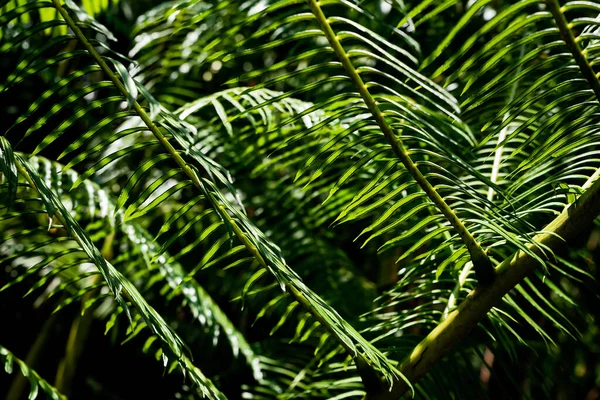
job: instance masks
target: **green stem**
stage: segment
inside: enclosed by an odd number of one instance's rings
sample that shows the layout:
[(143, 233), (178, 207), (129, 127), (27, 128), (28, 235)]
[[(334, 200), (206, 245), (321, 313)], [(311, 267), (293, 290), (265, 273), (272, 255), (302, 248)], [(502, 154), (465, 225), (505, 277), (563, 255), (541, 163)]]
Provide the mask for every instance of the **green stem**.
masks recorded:
[[(84, 325), (81, 330), (87, 330), (91, 321), (91, 317), (88, 316), (87, 320), (85, 319), (78, 318), (73, 322), (67, 343), (67, 350), (65, 359), (61, 360), (57, 372), (56, 385), (62, 388), (58, 390), (60, 391), (68, 389), (70, 381), (74, 374), (74, 364), (81, 351), (82, 345), (81, 341), (77, 340), (78, 332), (81, 332), (79, 325), (82, 319)], [(35, 183), (23, 165), (17, 161), (16, 166), (18, 171), (27, 181), (31, 188), (39, 193), (39, 190)], [(63, 226), (66, 226), (63, 217), (59, 212), (52, 217), (57, 219)], [(77, 236), (72, 236), (75, 241), (81, 246), (83, 246), (83, 244)], [(84, 300), (88, 298), (84, 296)]]
[[(157, 127), (137, 101), (133, 101), (133, 108), (148, 128), (163, 146), (177, 164), (190, 179), (196, 187), (202, 191), (203, 186), (198, 176), (169, 142), (168, 140)], [(125, 97), (129, 97), (129, 92), (91, 44), (58, 0), (52, 0), (54, 5), (67, 23), (69, 27), (74, 33), (92, 57), (115, 86)], [(299, 304), (303, 306), (321, 325), (328, 332), (340, 343), (349, 354), (353, 355), (357, 352), (352, 348), (330, 327), (328, 322), (322, 317), (318, 311), (313, 308), (308, 300), (289, 282), (283, 282), (287, 290)], [(259, 263), (263, 267), (268, 269), (268, 265), (258, 250), (251, 242), (240, 228), (232, 217), (226, 211), (220, 213), (226, 220), (225, 222), (231, 226), (233, 231), (236, 236)], [(364, 360), (363, 356), (357, 353), (356, 357)], [(211, 196), (210, 192), (206, 192), (207, 196)]]
[[(496, 278), (491, 285), (474, 289), (465, 299), (456, 310), (450, 313), (411, 353), (400, 365), (399, 370), (413, 384), (422, 377), (456, 344), (466, 336), (504, 296), (540, 265), (537, 261), (522, 251), (518, 251), (503, 261), (496, 270)], [(600, 214), (600, 180), (596, 180), (581, 197), (544, 228), (545, 233), (537, 235), (533, 240), (537, 243), (528, 245), (529, 250), (542, 257), (541, 248), (548, 248), (555, 251), (576, 238), (578, 234)], [(409, 389), (404, 380), (396, 380), (390, 392), (369, 397), (369, 400), (386, 400), (397, 399)]]
[[(326, 331), (336, 338), (349, 354), (353, 354), (356, 352), (342, 340), (330, 327), (328, 322), (314, 309), (310, 303), (301, 292), (288, 282), (285, 282), (286, 289), (298, 303), (312, 315), (312, 317), (316, 319)], [(227, 212), (223, 212), (224, 216), (228, 219), (228, 223), (230, 223), (233, 231), (236, 236), (252, 254), (253, 256), (263, 268), (268, 268), (268, 265), (256, 247), (252, 243)]]
[(556, 23), (562, 38), (571, 52), (581, 71), (592, 88), (598, 100), (600, 101), (600, 81), (592, 68), (585, 55), (587, 51), (586, 50), (582, 51), (578, 43), (578, 41), (574, 36), (564, 14), (564, 8), (562, 8), (557, 0), (546, 0), (546, 3)]
[(460, 236), (469, 251), (479, 281), (483, 284), (488, 284), (493, 281), (494, 273), (493, 265), (484, 251), (463, 223), (421, 172), (410, 157), (401, 140), (397, 138), (378, 106), (341, 44), (338, 37), (332, 29), (328, 20), (321, 9), (320, 2), (316, 0), (307, 0), (313, 14), (339, 60), (342, 64), (385, 137), (391, 146), (393, 151), (429, 198), (437, 207)]

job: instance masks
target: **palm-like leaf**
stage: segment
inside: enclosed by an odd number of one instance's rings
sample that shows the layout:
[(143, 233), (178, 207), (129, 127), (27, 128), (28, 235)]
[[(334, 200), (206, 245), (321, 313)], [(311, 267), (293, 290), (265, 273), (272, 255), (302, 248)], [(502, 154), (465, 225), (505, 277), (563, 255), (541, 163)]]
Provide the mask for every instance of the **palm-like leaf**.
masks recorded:
[[(20, 252), (11, 254), (8, 258), (17, 258), (23, 254), (31, 254), (34, 249), (41, 249), (59, 242), (71, 241), (72, 245), (65, 250), (51, 255), (32, 267), (21, 279), (38, 271), (42, 268), (58, 259), (62, 259), (63, 255), (75, 255), (75, 262), (69, 262), (57, 268), (57, 272), (65, 272), (81, 264), (84, 260), (95, 265), (102, 276), (120, 309), (131, 319), (130, 302), (138, 314), (134, 321), (142, 321), (163, 344), (163, 360), (166, 365), (171, 356), (188, 373), (204, 394), (212, 398), (224, 398), (221, 394), (203, 374), (192, 364), (184, 353), (184, 344), (160, 316), (144, 299), (133, 284), (104, 258), (86, 233), (74, 219), (56, 195), (49, 188), (37, 172), (24, 158), (16, 154), (14, 159), (21, 175), (25, 177), (29, 187), (35, 191), (32, 197), (24, 197), (24, 203), (37, 202), (43, 205), (42, 209), (26, 208), (22, 211), (7, 212), (3, 217), (4, 222), (10, 225), (10, 219), (33, 213), (47, 212), (51, 228), (54, 217), (61, 223), (60, 227), (66, 230), (67, 236), (47, 239), (36, 243)], [(59, 286), (59, 290), (70, 289), (71, 293), (60, 307), (77, 299), (90, 290), (96, 289), (98, 285), (91, 284), (73, 292), (73, 285), (98, 273), (89, 272), (81, 275), (76, 274)], [(30, 231), (23, 231), (3, 238), (8, 241), (27, 235)], [(38, 282), (42, 284), (49, 280), (48, 275)], [(139, 334), (139, 327), (131, 330)], [(5, 163), (10, 163), (9, 159), (5, 158)], [(40, 231), (35, 229), (31, 233), (37, 233)], [(85, 307), (90, 305), (87, 301)]]
[[(572, 240), (574, 233), (566, 221), (588, 222), (594, 218), (599, 157), (596, 127), (600, 84), (595, 71), (598, 61), (598, 6), (592, 3), (527, 0), (493, 6), (486, 0), (472, 2), (435, 48), (425, 54), (416, 40), (458, 1), (426, 1), (413, 8), (398, 1), (385, 11), (378, 1), (307, 1), (247, 2), (175, 1), (162, 4), (139, 18), (131, 53), (140, 64), (128, 70), (125, 57), (109, 55), (105, 42), (92, 40), (88, 32), (111, 34), (72, 4), (35, 2), (0, 19), (10, 40), (1, 49), (9, 52), (51, 26), (69, 27), (73, 35), (57, 35), (25, 56), (1, 88), (8, 91), (59, 64), (59, 77), (9, 130), (9, 137), (37, 141), (34, 153), (59, 151), (67, 169), (85, 168), (73, 187), (86, 186), (89, 178), (106, 185), (119, 182), (114, 209), (130, 250), (119, 261), (139, 260), (127, 272), (152, 284), (162, 280), (167, 298), (181, 295), (194, 314), (217, 309), (195, 279), (208, 266), (232, 267), (242, 283), (233, 285), (258, 318), (273, 318), (272, 333), (316, 347), (315, 356), (283, 359), (276, 349), (264, 349), (261, 365), (266, 377), (247, 394), (267, 398), (363, 396), (358, 374), (369, 396), (396, 396), (406, 389), (402, 374), (417, 380), (470, 328), (480, 323), (480, 333), (470, 344), (475, 351), (453, 353), (452, 363), (469, 369), (468, 356), (485, 363), (481, 346), (500, 346), (513, 355), (516, 343), (527, 343), (516, 324), (524, 321), (551, 346), (555, 330), (577, 338), (577, 329), (564, 311), (575, 304), (564, 291), (567, 280), (588, 279), (590, 275), (556, 252), (558, 234)], [(365, 292), (363, 272), (344, 251), (353, 240), (367, 257), (392, 258), (382, 263), (388, 277), (381, 285), (387, 289), (372, 307), (353, 311), (324, 279), (336, 269), (356, 278)], [(42, 26), (14, 31), (13, 19), (30, 9), (35, 20), (38, 6), (58, 11), (62, 18)], [(440, 365), (416, 390), (424, 396), (460, 390)], [(9, 144), (4, 140), (5, 157), (0, 167), (6, 179), (8, 204), (19, 192)], [(214, 317), (233, 345), (242, 338), (222, 314)], [(240, 347), (259, 378), (257, 357), (246, 342)], [(327, 304), (331, 303), (361, 329), (360, 333)], [(63, 76), (65, 62), (76, 66), (76, 72)], [(141, 154), (144, 161), (132, 168), (127, 161)], [(532, 310), (554, 325), (550, 328), (531, 315)], [(215, 91), (218, 83), (227, 80), (230, 89)], [(392, 359), (406, 357), (398, 372)], [(83, 134), (75, 134), (76, 127), (90, 122)], [(146, 230), (158, 233), (153, 244)], [(345, 368), (353, 357), (357, 368)]]
[[(73, 98), (69, 98), (69, 102), (78, 101), (88, 94), (104, 88), (116, 90), (117, 95), (97, 99), (77, 111), (74, 115), (63, 121), (59, 120), (58, 126), (42, 140), (34, 152), (42, 151), (59, 139), (64, 131), (72, 127), (80, 117), (120, 102), (126, 101), (135, 113), (118, 113), (106, 121), (101, 121), (86, 134), (79, 138), (67, 148), (62, 156), (66, 156), (90, 140), (98, 137), (108, 122), (136, 114), (146, 127), (139, 129), (131, 129), (125, 134), (134, 134), (148, 129), (158, 141), (144, 141), (106, 156), (81, 176), (74, 186), (78, 186), (83, 180), (115, 160), (133, 151), (160, 143), (170, 157), (159, 156), (141, 167), (131, 175), (117, 203), (117, 209), (126, 203), (129, 196), (128, 191), (135, 186), (139, 177), (154, 165), (168, 158), (173, 159), (181, 170), (201, 192), (205, 199), (214, 209), (207, 209), (206, 215), (219, 216), (221, 220), (214, 223), (212, 230), (223, 227), (238, 238), (264, 270), (268, 270), (283, 289), (290, 292), (292, 298), (308, 310), (353, 356), (364, 357), (377, 368), (382, 370), (391, 382), (397, 375), (393, 366), (332, 309), (302, 283), (299, 278), (285, 263), (277, 248), (236, 208), (219, 192), (213, 182), (200, 177), (199, 171), (185, 161), (181, 154), (170, 144), (169, 138), (174, 139), (177, 144), (187, 149), (194, 161), (202, 166), (207, 173), (236, 193), (229, 181), (225, 170), (194, 147), (190, 128), (159, 105), (146, 91), (143, 86), (136, 83), (119, 61), (102, 56), (97, 52), (65, 8), (56, 1), (53, 5), (65, 20), (85, 49), (59, 53), (55, 60), (69, 60), (89, 54), (91, 58), (110, 79), (88, 87)], [(17, 84), (29, 75), (42, 69), (50, 63), (43, 61), (39, 66), (19, 68), (10, 78), (8, 87)], [(30, 114), (34, 115), (40, 105), (57, 91), (78, 82), (68, 78), (59, 82), (55, 88), (30, 108)], [(144, 110), (136, 101), (138, 89), (150, 104), (150, 116)], [(54, 118), (58, 111), (54, 107), (39, 121), (46, 121)], [(37, 131), (43, 122), (37, 122), (26, 131), (25, 138)], [(31, 122), (32, 118), (18, 120), (11, 131)], [(86, 17), (90, 23), (84, 26), (102, 33), (97, 23)], [(208, 263), (216, 251), (209, 251), (200, 267)], [(193, 249), (205, 236), (182, 250), (182, 254)], [(158, 258), (173, 240), (169, 240), (153, 258)], [(218, 249), (228, 241), (219, 240), (212, 247)], [(95, 248), (87, 242), (85, 247), (90, 249), (90, 256), (94, 255)], [(150, 117), (160, 117), (159, 125), (154, 124)], [(98, 68), (89, 68), (88, 74), (98, 73)], [(81, 13), (74, 4), (69, 3), (70, 9)], [(108, 66), (107, 61), (115, 65), (114, 73)], [(119, 287), (114, 283), (111, 288), (116, 294)], [(177, 346), (175, 355), (181, 357), (181, 351)], [(97, 259), (101, 267), (105, 264), (101, 257)], [(133, 287), (128, 287), (128, 292), (135, 293)], [(120, 138), (124, 133), (118, 132), (116, 139)], [(36, 183), (37, 187), (43, 187), (41, 181)], [(80, 73), (72, 78), (81, 78)], [(77, 237), (85, 238), (78, 232)], [(44, 3), (42, 7), (51, 6)]]
[[(510, 186), (506, 191), (493, 184), (498, 181), (497, 172), (492, 173), (484, 168), (486, 167), (492, 169), (498, 170), (499, 165), (493, 166), (486, 161), (494, 157), (489, 157), (489, 152), (483, 151), (484, 157), (479, 161), (476, 159), (471, 159), (471, 156), (464, 152), (459, 148), (453, 148), (451, 158), (447, 157), (442, 159), (450, 161), (454, 159), (458, 156), (463, 157), (476, 166), (480, 161), (483, 166), (474, 168), (463, 162), (458, 163), (454, 162), (452, 163), (454, 167), (460, 167), (459, 171), (453, 173), (449, 170), (445, 170), (442, 174), (434, 175), (443, 178), (446, 174), (445, 181), (456, 181), (458, 175), (465, 182), (464, 187), (460, 192), (448, 196), (455, 200), (472, 198), (473, 199), (463, 204), (468, 204), (465, 211), (472, 210), (473, 214), (477, 215), (478, 219), (471, 221), (480, 227), (474, 231), (481, 233), (485, 239), (485, 243), (489, 243), (491, 250), (499, 252), (496, 257), (500, 259), (508, 256), (513, 249), (519, 249), (527, 251), (533, 256), (535, 255), (524, 246), (531, 241), (531, 237), (536, 233), (535, 226), (531, 224), (537, 224), (539, 220), (539, 214), (546, 212), (556, 215), (559, 210), (563, 207), (564, 203), (559, 199), (565, 199), (564, 194), (556, 190), (556, 186), (551, 179), (537, 184), (538, 190), (543, 190), (544, 187), (552, 189), (552, 193), (559, 197), (554, 197), (549, 202), (545, 199), (549, 199), (546, 191), (546, 195), (535, 197), (530, 188), (531, 179), (539, 178), (541, 171), (547, 171), (547, 167), (539, 164), (539, 169), (529, 178), (516, 180), (512, 188)], [(316, 58), (323, 54), (327, 54), (327, 48), (320, 52), (314, 52), (310, 50), (305, 53), (300, 52), (300, 55), (292, 57), (279, 63), (276, 63), (271, 67), (266, 68), (262, 71), (253, 72), (240, 79), (255, 79), (258, 77), (265, 76), (267, 82), (278, 85), (282, 82), (287, 80), (294, 86), (294, 79), (301, 78), (305, 78), (309, 75), (301, 75), (304, 74), (312, 74), (319, 68), (336, 68), (335, 62), (323, 62)], [(298, 31), (290, 30), (277, 30), (277, 28), (287, 24), (291, 26), (300, 23), (304, 24), (313, 19), (309, 14), (300, 14), (292, 12), (290, 14), (283, 13), (277, 14), (282, 16), (280, 21), (275, 17), (276, 22), (264, 22), (265, 18), (269, 16), (269, 8), (258, 16), (248, 18), (247, 21), (260, 20), (266, 28), (264, 29), (257, 29), (255, 34), (250, 37), (250, 40), (261, 37), (264, 35), (273, 33), (270, 44), (261, 46), (256, 50), (263, 51), (297, 41), (299, 42), (299, 47), (301, 50), (301, 41), (311, 40), (317, 33), (306, 26), (298, 26)], [(315, 110), (324, 111), (325, 115), (330, 114), (342, 119), (344, 115), (340, 110), (348, 110), (345, 114), (351, 116), (357, 112), (350, 94), (344, 97), (340, 96), (326, 101), (311, 108), (307, 108), (305, 115), (309, 112)], [(464, 265), (467, 260), (465, 257), (467, 255), (464, 249), (456, 249), (456, 245), (444, 240), (441, 244), (442, 248), (452, 249), (447, 253), (450, 257), (445, 262), (443, 258), (437, 263), (438, 267), (434, 269), (438, 275), (442, 274), (446, 266), (454, 264), (458, 270)], [(512, 121), (519, 121), (518, 116), (513, 117), (509, 115), (506, 109), (498, 114), (505, 121), (490, 137), (496, 136), (504, 131), (505, 138), (508, 124), (512, 122), (511, 137), (515, 137), (520, 134), (524, 127), (531, 126), (532, 122), (531, 117), (520, 124), (516, 124)], [(441, 298), (452, 299), (451, 303), (456, 304), (456, 298), (461, 292), (460, 288), (465, 284), (461, 282), (458, 288), (450, 281), (445, 292), (431, 292), (427, 286), (422, 286), (424, 293), (430, 292), (435, 294), (438, 300), (430, 303), (433, 305), (443, 303), (445, 300), (439, 300)], [(320, 82), (319, 86), (309, 84), (300, 89), (296, 89), (292, 92), (283, 94), (273, 100), (285, 99), (292, 95), (298, 95), (305, 96), (308, 91), (318, 88), (326, 91), (328, 90), (327, 83), (330, 82), (333, 86), (336, 81), (343, 82), (343, 79), (333, 78)], [(306, 163), (311, 163), (319, 156), (320, 152), (313, 153), (308, 146), (315, 142), (308, 141), (299, 146), (295, 146), (290, 151), (288, 156), (277, 157), (277, 162), (284, 160), (289, 160), (293, 157), (298, 158), (302, 151), (312, 155)], [(304, 62), (305, 66), (307, 61), (316, 67), (308, 67), (300, 68), (293, 72), (289, 73), (283, 73), (275, 79), (269, 79), (268, 75), (284, 68), (294, 67), (299, 62)], [(288, 139), (290, 143), (297, 144), (298, 138), (302, 137), (303, 139), (310, 135), (322, 135), (325, 129), (312, 129), (309, 127), (305, 131)], [(371, 142), (365, 142), (369, 137), (363, 134), (364, 140), (357, 142), (356, 146), (363, 145), (363, 149), (356, 152), (367, 154), (374, 149), (377, 155), (377, 149), (373, 147), (372, 143), (376, 143), (376, 136), (371, 137)], [(420, 282), (414, 279), (418, 277), (425, 280), (425, 282), (429, 282), (428, 273), (425, 269), (422, 275), (413, 272), (402, 281), (406, 284), (412, 284)], [(424, 264), (419, 260), (427, 260), (432, 254), (436, 254), (436, 261), (440, 259), (440, 249), (439, 247), (425, 254), (421, 257), (416, 257), (418, 262), (415, 267)], [(382, 162), (382, 168), (379, 177), (380, 180), (388, 174), (401, 177), (401, 171), (396, 175), (393, 174), (393, 169)], [(296, 7), (296, 3), (282, 3), (274, 5), (271, 9), (278, 12), (282, 9), (289, 7)], [(343, 169), (344, 173), (338, 182), (338, 184), (333, 186), (332, 193), (334, 194), (341, 182), (345, 182), (349, 173), (347, 168)], [(439, 230), (431, 229), (431, 234), (425, 237), (425, 241), (439, 235), (444, 231), (441, 226)], [(515, 310), (517, 315), (526, 316), (520, 308), (508, 297), (507, 300)], [(362, 167), (368, 159), (371, 163), (375, 160), (370, 160), (367, 156), (363, 156), (354, 168), (358, 170)], [(471, 12), (465, 16), (465, 20), (472, 18), (476, 11), (484, 5), (476, 4)], [(518, 186), (514, 185), (524, 186), (528, 188), (524, 195), (517, 195), (515, 190)], [(356, 207), (356, 201), (360, 205), (361, 195), (360, 193), (348, 207), (349, 211)], [(362, 193), (366, 193), (374, 188), (378, 181), (369, 183)], [(526, 294), (526, 289), (519, 289), (520, 293), (526, 297), (530, 302), (534, 301), (534, 304), (537, 304), (529, 294)], [(360, 55), (372, 55), (376, 62), (382, 63), (374, 50), (372, 53), (360, 53)], [(415, 244), (404, 257), (409, 256), (411, 251), (417, 250), (424, 242), (423, 241)], [(415, 129), (411, 125), (416, 123), (415, 118), (410, 121), (409, 126), (399, 125), (402, 129)], [(431, 319), (426, 319), (430, 324), (434, 327), (441, 314)], [(372, 82), (368, 81), (366, 86), (373, 87), (380, 87), (383, 85), (375, 81)], [(576, 179), (587, 178), (590, 174), (590, 172), (579, 175), (570, 175)], [(431, 216), (428, 223), (435, 223), (439, 224), (444, 221)], [(245, 115), (254, 110), (260, 110), (259, 106), (254, 106), (249, 110), (242, 110), (243, 114)], [(387, 332), (392, 322), (396, 324), (400, 321), (393, 320), (388, 324), (381, 327)], [(404, 202), (399, 201), (393, 210), (401, 210)], [(356, 37), (345, 31), (344, 34), (340, 36), (343, 40), (348, 37)], [(349, 131), (341, 131), (345, 133), (369, 125), (366, 124), (362, 125), (357, 125)], [(507, 13), (498, 14), (497, 21), (501, 21), (506, 17)], [(519, 4), (513, 8), (518, 11), (528, 6)], [(528, 284), (533, 293), (540, 294), (530, 282)], [(514, 49), (521, 50), (524, 43), (519, 43), (518, 46), (511, 45)], [(493, 21), (482, 30), (489, 31), (491, 26), (497, 22)], [(417, 320), (419, 314), (409, 313), (410, 318)], [(341, 214), (339, 219), (343, 220), (347, 217), (348, 211)], [(382, 188), (387, 188), (391, 179), (388, 181), (383, 181)], [(502, 153), (498, 151), (496, 147), (492, 147), (490, 151), (494, 151), (502, 157)], [(595, 168), (583, 167), (582, 171), (595, 171)], [(255, 50), (250, 51), (243, 51), (242, 55), (254, 54)], [(559, 170), (560, 165), (557, 166), (553, 160), (548, 163)], [(290, 35), (289, 37), (280, 39), (276, 36), (281, 34)], [(396, 327), (392, 332), (398, 331), (402, 331), (403, 324), (399, 324), (400, 328)], [(506, 82), (496, 78), (494, 82), (500, 82), (507, 88)], [(514, 80), (509, 82), (508, 88), (515, 88)], [(414, 298), (415, 292), (408, 292), (407, 298)], [(272, 101), (263, 102), (263, 107), (272, 105)], [(435, 308), (431, 309), (425, 308), (425, 312), (429, 313), (433, 311), (435, 316)], [(585, 162), (590, 162), (594, 165), (595, 160), (587, 157)], [(290, 119), (281, 124), (280, 128), (294, 120)], [(447, 147), (441, 149), (433, 147), (439, 152), (446, 151), (447, 155)], [(534, 199), (537, 203), (526, 202), (525, 198)], [(447, 43), (453, 38), (450, 36), (448, 41), (445, 41), (440, 47), (447, 46)], [(562, 123), (563, 119), (554, 118), (553, 122)], [(526, 159), (523, 161), (519, 161), (518, 167), (522, 168)], [(415, 137), (420, 141), (417, 143), (423, 143), (424, 137)], [(487, 140), (483, 140), (479, 145), (482, 149)], [(317, 170), (316, 178), (323, 173), (322, 170)], [(425, 165), (432, 166), (432, 164), (425, 158)], [(375, 132), (379, 129), (374, 123), (372, 128)], [(526, 140), (524, 143), (530, 143), (537, 146), (537, 143)], [(492, 180), (482, 178), (489, 174), (492, 178)], [(222, 118), (222, 111), (216, 110), (217, 114)], [(400, 186), (397, 193), (407, 189)], [(500, 191), (500, 196), (494, 196), (492, 193)], [(423, 124), (423, 116), (416, 121)], [(408, 237), (413, 231), (408, 230), (405, 237)], [(389, 196), (383, 198), (388, 201), (394, 198)], [(433, 56), (425, 62), (428, 64), (433, 60)], [(245, 91), (246, 95), (252, 93), (252, 89)], [(444, 125), (436, 120), (435, 126)], [(435, 146), (436, 141), (429, 141), (428, 143)], [(373, 225), (367, 229), (367, 232), (373, 230)], [(538, 309), (544, 311), (544, 307), (538, 305)], [(493, 51), (493, 47), (488, 46), (489, 52)], [(397, 287), (400, 294), (403, 286)], [(348, 145), (346, 149), (353, 149), (352, 145)], [(503, 162), (511, 162), (511, 158), (505, 161), (500, 158)], [(410, 216), (412, 211), (408, 211), (405, 215)], [(439, 288), (439, 284), (433, 283), (433, 286)], [(524, 206), (518, 206), (523, 202), (528, 205)], [(261, 90), (262, 85), (257, 85), (258, 90)], [(439, 49), (433, 54), (442, 53)], [(399, 65), (403, 65), (398, 60), (394, 59)], [(330, 142), (331, 140), (324, 139), (324, 143)], [(339, 22), (335, 19), (331, 17), (330, 21), (334, 21)], [(357, 114), (361, 117), (364, 118), (365, 114)], [(574, 146), (579, 152), (581, 147)], [(467, 264), (466, 272), (471, 269)], [(386, 303), (381, 309), (385, 309), (388, 304)], [(485, 215), (485, 219), (481, 220), (481, 215)], [(535, 256), (541, 262), (543, 262), (539, 256)], [(362, 37), (362, 41), (367, 42), (366, 38)], [(431, 117), (431, 112), (428, 112), (427, 117)], [(404, 219), (400, 218), (398, 223), (401, 223)], [(332, 144), (328, 146), (327, 150), (331, 149)], [(393, 302), (388, 305), (398, 304), (397, 302)], [(531, 319), (527, 318), (530, 323), (534, 323)], [(499, 61), (500, 57), (497, 56), (494, 58)], [(503, 143), (504, 139), (500, 139), (499, 143)], [(383, 218), (387, 217), (388, 214), (384, 213)], [(352, 49), (348, 54), (354, 54)], [(403, 86), (405, 90), (411, 87)], [(394, 228), (398, 225), (393, 225), (389, 228)], [(406, 140), (411, 141), (410, 135)], [(421, 210), (428, 210), (425, 206)], [(393, 45), (388, 47), (396, 49)], [(483, 179), (484, 183), (480, 181), (477, 179)], [(363, 203), (369, 199), (365, 199), (361, 202)], [(378, 50), (377, 46), (373, 45), (376, 50)], [(557, 181), (560, 177), (553, 178)], [(475, 39), (469, 42), (475, 43)], [(474, 139), (471, 139), (471, 143), (474, 143)], [(299, 173), (306, 169), (302, 168)], [(184, 110), (188, 108), (189, 106), (185, 106)], [(470, 145), (464, 148), (469, 149)], [(531, 211), (533, 214), (526, 214)], [(417, 268), (411, 271), (418, 271)], [(541, 329), (540, 333), (545, 334)], [(495, 39), (496, 43), (500, 39)], [(351, 119), (347, 126), (351, 124)], [(493, 190), (490, 186), (488, 185), (493, 185)], [(465, 198), (465, 194), (470, 197)], [(390, 90), (387, 86), (383, 87)], [(493, 200), (496, 204), (492, 205)], [(460, 29), (458, 26), (456, 32)], [(362, 50), (356, 50), (357, 53)], [(394, 82), (396, 85), (400, 82)], [(289, 14), (290, 17), (285, 19)], [(359, 66), (358, 70), (362, 71)], [(504, 37), (508, 37), (507, 33)], [(517, 67), (522, 69), (525, 67)], [(398, 94), (398, 90), (394, 93)], [(455, 133), (452, 137), (456, 137)], [(393, 239), (391, 243), (395, 243)], [(512, 247), (508, 245), (512, 243)], [(502, 324), (506, 324), (505, 320)], [(187, 115), (186, 110), (184, 115)], [(229, 132), (232, 129), (228, 128)], [(275, 130), (270, 131), (275, 133)], [(358, 148), (354, 147), (355, 151)], [(475, 115), (482, 115), (480, 113)], [(506, 151), (508, 149), (502, 148)], [(426, 226), (424, 222), (423, 227)], [(302, 148), (301, 151), (298, 147)], [(362, 213), (361, 216), (366, 214)], [(430, 152), (425, 154), (431, 154)], [(382, 224), (376, 221), (376, 223)]]

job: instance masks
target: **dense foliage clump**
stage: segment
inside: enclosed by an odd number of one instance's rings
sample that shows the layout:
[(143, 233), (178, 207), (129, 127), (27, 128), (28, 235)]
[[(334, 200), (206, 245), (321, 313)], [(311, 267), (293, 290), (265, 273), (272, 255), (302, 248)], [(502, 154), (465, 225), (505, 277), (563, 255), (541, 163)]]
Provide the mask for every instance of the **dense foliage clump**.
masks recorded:
[(0, 395), (9, 400), (43, 398), (124, 399), (128, 398), (395, 399), (404, 395), (425, 398), (595, 398), (600, 396), (597, 265), (600, 230), (600, 3), (592, 1), (328, 0), (147, 1), (0, 0), (0, 205), (0, 358), (6, 374), (0, 375)]

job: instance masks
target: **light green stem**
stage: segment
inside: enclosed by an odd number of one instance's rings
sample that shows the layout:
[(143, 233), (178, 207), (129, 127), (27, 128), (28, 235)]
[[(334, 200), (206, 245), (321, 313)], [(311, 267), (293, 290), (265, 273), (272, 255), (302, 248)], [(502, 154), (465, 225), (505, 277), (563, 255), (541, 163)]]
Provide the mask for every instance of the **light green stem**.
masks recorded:
[(464, 285), (469, 274), (473, 266), (472, 262), (467, 262), (459, 274), (458, 279), (451, 295), (449, 296), (447, 304), (443, 312), (441, 317), (440, 322), (447, 318), (449, 313), (455, 306), (461, 290)]
[[(118, 77), (109, 67), (79, 28), (58, 0), (51, 0), (69, 27), (80, 41), (92, 57), (115, 86), (125, 97), (129, 97), (129, 93)], [(198, 176), (186, 162), (157, 127), (137, 101), (133, 101), (133, 108), (140, 118), (178, 165), (198, 189), (202, 190), (203, 186)], [(321, 325), (328, 332), (341, 344), (348, 353), (354, 356), (356, 352), (332, 329), (327, 321), (322, 317), (318, 311), (314, 309), (304, 295), (300, 292), (289, 282), (283, 282), (287, 290), (299, 304), (303, 306)], [(268, 269), (268, 265), (258, 250), (251, 242), (232, 217), (226, 211), (220, 213), (226, 220), (225, 222), (231, 226), (233, 231), (236, 236), (253, 256), (261, 266)], [(364, 359), (363, 355), (357, 354), (356, 357)], [(212, 196), (208, 191), (205, 195)]]
[(586, 57), (586, 50), (582, 51), (578, 43), (578, 41), (574, 36), (569, 24), (563, 14), (564, 10), (559, 4), (558, 0), (546, 0), (546, 3), (556, 23), (562, 38), (571, 52), (576, 62), (595, 94), (598, 100), (600, 101), (600, 80), (599, 80)]
[(320, 2), (316, 0), (307, 0), (310, 7), (320, 27), (339, 60), (344, 67), (370, 112), (396, 155), (429, 198), (449, 222), (459, 235), (467, 247), (474, 265), (476, 273), (480, 283), (487, 284), (494, 280), (494, 267), (487, 255), (463, 223), (421, 172), (410, 157), (401, 140), (397, 138), (359, 74), (355, 68), (340, 42), (338, 37), (332, 29), (328, 20), (321, 9)]
[[(449, 314), (411, 353), (400, 365), (399, 370), (413, 384), (421, 378), (448, 352), (469, 333), (504, 296), (539, 266), (539, 262), (522, 251), (518, 251), (503, 261), (496, 270), (496, 278), (491, 285), (474, 289), (461, 303), (457, 309)], [(543, 229), (545, 233), (534, 236), (534, 244), (529, 244), (527, 248), (539, 256), (543, 256), (540, 249), (547, 248), (556, 251), (574, 238), (600, 214), (600, 180), (596, 180), (586, 192)], [(369, 397), (369, 400), (388, 400), (397, 399), (407, 391), (408, 387), (403, 380), (396, 380), (391, 391)]]

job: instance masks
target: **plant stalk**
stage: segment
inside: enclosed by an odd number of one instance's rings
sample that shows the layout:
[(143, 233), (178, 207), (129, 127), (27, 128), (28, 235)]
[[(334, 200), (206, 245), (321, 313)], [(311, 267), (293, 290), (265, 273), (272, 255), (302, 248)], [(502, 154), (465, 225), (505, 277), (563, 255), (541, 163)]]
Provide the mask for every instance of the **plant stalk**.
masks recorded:
[(395, 154), (418, 184), (456, 231), (466, 245), (472, 260), (478, 280), (481, 284), (486, 285), (492, 282), (494, 278), (494, 267), (487, 255), (463, 223), (436, 190), (424, 176), (410, 157), (401, 140), (397, 138), (359, 74), (355, 68), (340, 42), (338, 37), (331, 27), (328, 20), (322, 10), (318, 0), (307, 0), (312, 12), (336, 55), (359, 92), (359, 93)]
[[(450, 313), (405, 359), (399, 366), (399, 370), (411, 383), (415, 383), (427, 373), (434, 365), (475, 327), (494, 306), (498, 304), (505, 295), (538, 267), (540, 263), (522, 251), (518, 251), (503, 261), (496, 269), (496, 278), (491, 285), (474, 289), (459, 306), (456, 310)], [(555, 251), (573, 239), (600, 214), (600, 180), (596, 180), (579, 198), (543, 229), (545, 233), (536, 235), (533, 240), (539, 245), (529, 244), (529, 250), (540, 256), (544, 256), (539, 248), (549, 248)], [(409, 389), (404, 381), (396, 380), (390, 392), (368, 397), (369, 400), (386, 400), (397, 399)]]
[(558, 0), (546, 0), (546, 3), (556, 23), (562, 38), (571, 52), (577, 64), (597, 97), (598, 101), (600, 101), (600, 80), (596, 75), (585, 55), (587, 51), (582, 51), (578, 43), (578, 41), (574, 36), (569, 24), (564, 14), (564, 10), (559, 4)]
[[(132, 107), (148, 128), (171, 156), (177, 164), (198, 189), (202, 190), (203, 186), (198, 176), (186, 162), (163, 134), (153, 122), (137, 101), (134, 101)], [(128, 97), (129, 93), (119, 78), (110, 68), (91, 44), (58, 0), (52, 0), (52, 2), (68, 25), (92, 57), (115, 86), (125, 97)], [(354, 356), (370, 366), (363, 356), (350, 346), (336, 334), (329, 324), (311, 305), (304, 295), (288, 282), (284, 282), (286, 289), (298, 303), (302, 306), (320, 323), (322, 327), (334, 337), (344, 348), (350, 355)], [(219, 213), (226, 219), (226, 223), (230, 224), (235, 235), (240, 240), (261, 266), (268, 269), (268, 265), (258, 250), (249, 240), (232, 217), (226, 212)], [(371, 367), (374, 374), (376, 370)], [(210, 192), (206, 194), (210, 197)]]

